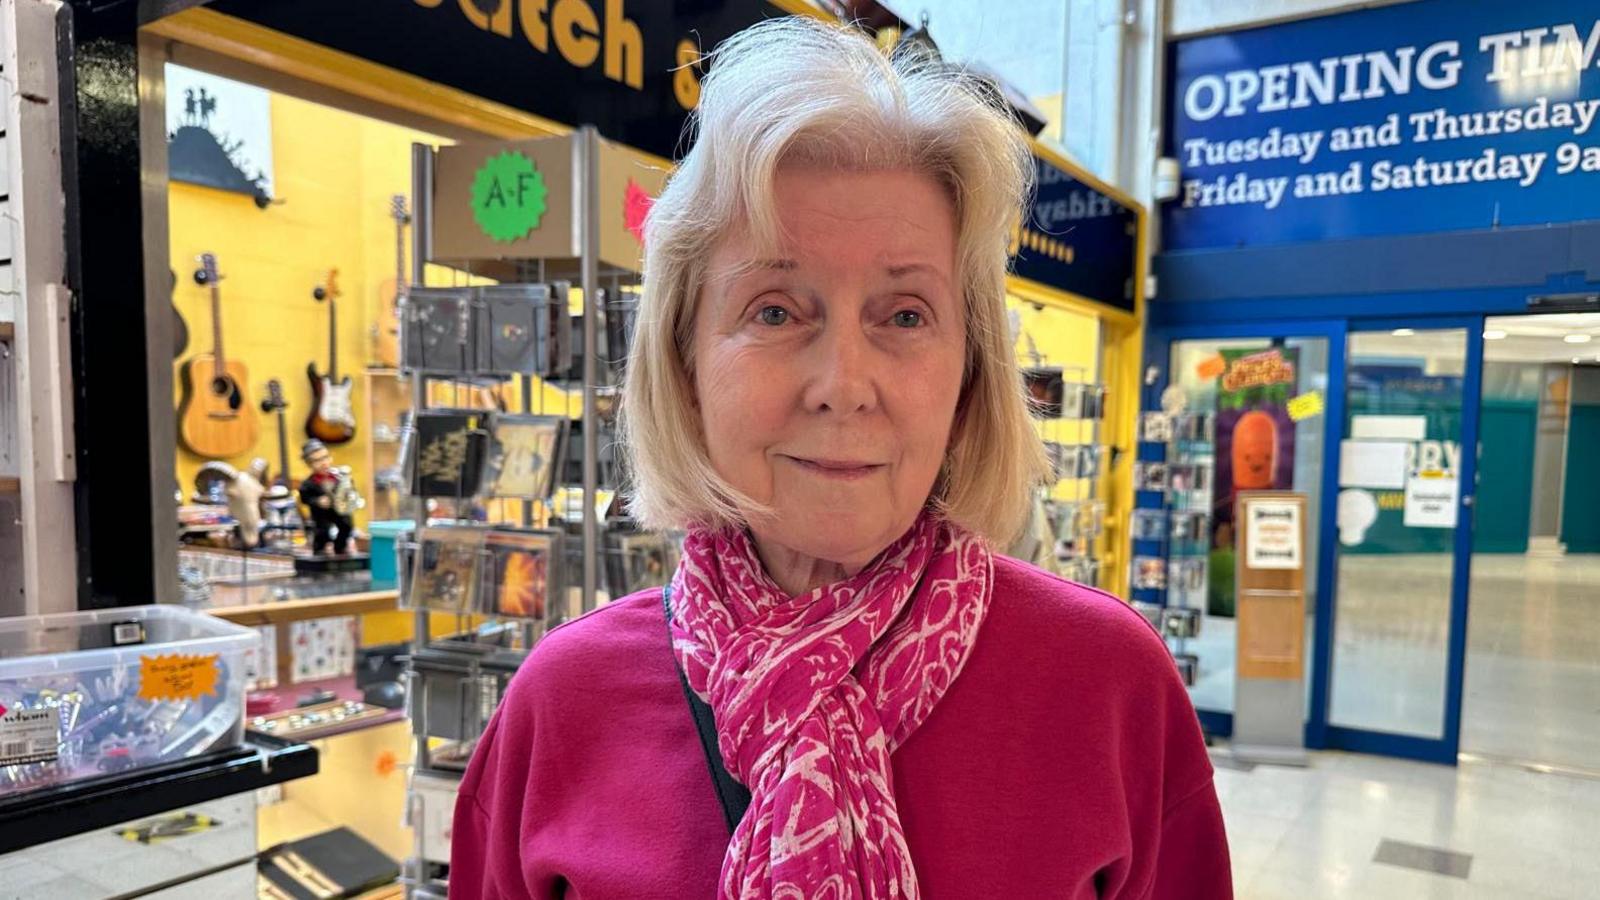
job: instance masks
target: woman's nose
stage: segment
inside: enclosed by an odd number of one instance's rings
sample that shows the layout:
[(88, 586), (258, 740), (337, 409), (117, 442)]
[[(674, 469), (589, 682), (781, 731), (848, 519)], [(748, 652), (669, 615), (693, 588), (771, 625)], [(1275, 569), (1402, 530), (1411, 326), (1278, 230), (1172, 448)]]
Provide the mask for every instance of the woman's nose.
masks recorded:
[(807, 367), (804, 401), (808, 411), (842, 413), (846, 414), (869, 411), (878, 404), (878, 353), (857, 320), (847, 322), (830, 321), (808, 352), (798, 355), (795, 364)]

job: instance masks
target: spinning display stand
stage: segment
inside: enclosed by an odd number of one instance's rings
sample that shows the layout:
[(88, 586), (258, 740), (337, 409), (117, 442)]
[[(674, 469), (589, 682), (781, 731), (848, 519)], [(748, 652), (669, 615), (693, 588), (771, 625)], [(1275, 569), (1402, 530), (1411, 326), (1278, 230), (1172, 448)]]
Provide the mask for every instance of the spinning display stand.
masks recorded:
[[(396, 485), (415, 509), (413, 533), (397, 542), (401, 606), (414, 610), (416, 635), (408, 664), (410, 714), (416, 743), (407, 807), (416, 842), (403, 879), (414, 896), (442, 892), (438, 867), (449, 862), (448, 828), (458, 781), (511, 679), (548, 628), (669, 576), (677, 558), (674, 536), (643, 532), (618, 511), (621, 474), (615, 460), (616, 395), (637, 308), (638, 234), (627, 229), (628, 204), (603, 214), (599, 197), (644, 198), (652, 175), (587, 127), (570, 136), (530, 141), (413, 148), (413, 285), (400, 300), (400, 371), (410, 384), (411, 410), (400, 430)], [(425, 284), (425, 264), (445, 265), (456, 273), (450, 286)], [(432, 632), (441, 613), (455, 626), (443, 637)], [(581, 394), (581, 415), (572, 418), (568, 403)], [(570, 298), (581, 292), (582, 313), (574, 315)]]
[(1048, 553), (1034, 554), (1036, 558), (1069, 580), (1097, 586), (1100, 579), (1100, 558), (1095, 544), (1103, 532), (1107, 505), (1095, 495), (1105, 454), (1101, 439), (1101, 425), (1105, 414), (1106, 388), (1092, 381), (1083, 367), (1047, 367), (1035, 365), (1022, 369), (1032, 415), (1037, 419), (1073, 426), (1070, 441), (1044, 441), (1051, 465), (1053, 480), (1043, 490), (1043, 511), (1051, 545)]

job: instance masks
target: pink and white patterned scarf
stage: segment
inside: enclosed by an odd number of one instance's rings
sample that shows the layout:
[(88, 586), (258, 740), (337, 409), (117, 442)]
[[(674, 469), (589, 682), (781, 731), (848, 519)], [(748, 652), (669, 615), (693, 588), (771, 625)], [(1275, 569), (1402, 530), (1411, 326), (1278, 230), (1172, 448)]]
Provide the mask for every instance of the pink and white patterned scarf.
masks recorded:
[(713, 710), (720, 750), (730, 775), (751, 789), (751, 805), (732, 837), (722, 865), (719, 898), (917, 898), (920, 891), (894, 797), (890, 756), (926, 719), (967, 661), (992, 597), (993, 556), (979, 538), (925, 511), (912, 528), (858, 575), (790, 598), (766, 574), (747, 531), (690, 532), (672, 586), (671, 637), (690, 686)]

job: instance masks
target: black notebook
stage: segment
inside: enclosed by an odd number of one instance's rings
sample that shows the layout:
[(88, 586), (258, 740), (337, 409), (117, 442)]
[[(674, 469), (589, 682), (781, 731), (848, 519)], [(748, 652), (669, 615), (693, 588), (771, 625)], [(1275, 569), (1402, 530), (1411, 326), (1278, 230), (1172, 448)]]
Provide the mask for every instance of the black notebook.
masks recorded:
[(260, 878), (268, 882), (281, 894), (307, 900), (335, 897), (352, 897), (369, 890), (396, 882), (400, 875), (400, 865), (377, 848), (347, 828), (341, 827), (311, 837), (279, 846), (263, 854), (258, 869)]

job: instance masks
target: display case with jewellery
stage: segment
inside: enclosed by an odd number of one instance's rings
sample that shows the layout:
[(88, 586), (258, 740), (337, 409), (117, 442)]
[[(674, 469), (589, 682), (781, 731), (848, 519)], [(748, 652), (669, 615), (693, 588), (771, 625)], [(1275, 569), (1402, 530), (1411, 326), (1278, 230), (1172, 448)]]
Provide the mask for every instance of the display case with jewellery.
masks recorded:
[(320, 753), (308, 744), (252, 735), (237, 746), (147, 767), (13, 793), (0, 798), (0, 871), (8, 872), (7, 887), (23, 887), (12, 878), (26, 877), (27, 896), (95, 897), (142, 896), (155, 891), (189, 892), (184, 896), (252, 897), (256, 884), (258, 841), (257, 820), (258, 794), (318, 773)]

